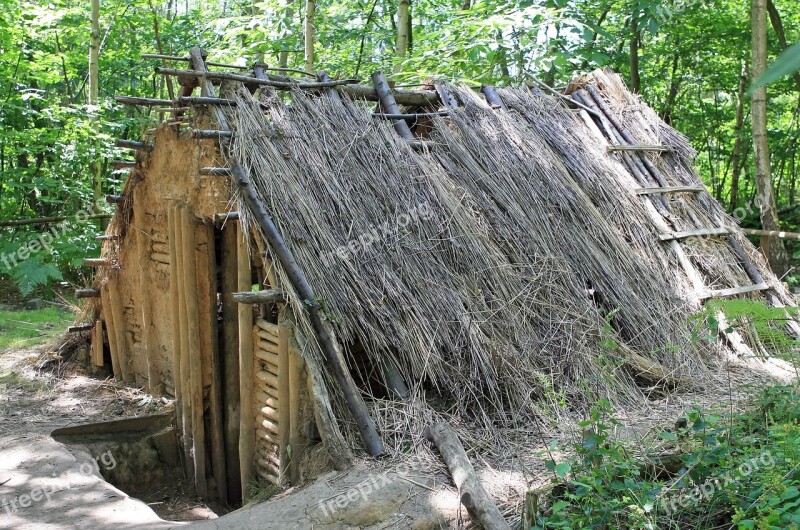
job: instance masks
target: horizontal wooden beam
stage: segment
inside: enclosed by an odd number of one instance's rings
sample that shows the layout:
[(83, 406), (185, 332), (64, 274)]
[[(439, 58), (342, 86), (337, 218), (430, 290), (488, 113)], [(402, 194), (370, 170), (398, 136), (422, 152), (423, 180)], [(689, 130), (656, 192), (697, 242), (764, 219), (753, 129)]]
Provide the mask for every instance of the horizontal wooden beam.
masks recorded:
[(85, 289), (75, 289), (75, 296), (80, 299), (87, 298), (100, 298), (100, 289), (87, 288)]
[(166, 106), (173, 105), (173, 101), (166, 99), (149, 98), (126, 96), (115, 96), (115, 102), (137, 106)]
[(198, 97), (182, 96), (177, 99), (180, 104), (201, 105), (212, 105), (235, 106), (238, 104), (234, 101), (226, 98), (210, 97)]
[(119, 195), (112, 195), (108, 194), (110, 195), (105, 195), (105, 201), (110, 204), (120, 204), (124, 203), (125, 199), (125, 196)]
[(236, 302), (246, 304), (269, 303), (286, 303), (288, 300), (287, 293), (281, 290), (268, 289), (260, 291), (238, 292), (233, 293), (232, 296)]
[[(283, 72), (291, 72), (312, 77), (316, 77), (314, 73), (292, 68), (276, 67), (269, 67), (265, 65), (259, 65), (265, 70)], [(157, 54), (142, 54), (141, 58), (150, 58), (175, 61), (188, 62), (192, 60), (188, 57), (173, 56)], [(224, 63), (209, 62), (204, 63), (209, 66), (234, 69), (243, 70), (251, 70), (252, 68), (247, 66), (223, 64)]]
[(452, 111), (441, 111), (437, 112), (415, 113), (372, 113), (372, 116), (377, 118), (392, 119), (416, 119), (422, 117), (449, 116)]
[(725, 289), (704, 291), (700, 296), (701, 299), (720, 298), (755, 292), (769, 289), (769, 285), (763, 282), (757, 284), (739, 287)]
[(671, 150), (668, 146), (660, 145), (634, 144), (614, 144), (607, 147), (608, 152), (623, 151), (655, 152), (667, 152)]
[(353, 79), (326, 81), (328, 82), (303, 82), (281, 81), (270, 79), (261, 79), (245, 75), (227, 73), (190, 70), (183, 70), (155, 67), (156, 73), (169, 76), (188, 77), (236, 81), (248, 84), (270, 86), (275, 88), (292, 89), (311, 89), (335, 87), (344, 85), (355, 84), (358, 80)]
[(115, 169), (120, 169), (131, 168), (135, 167), (136, 163), (135, 161), (134, 161), (113, 160), (112, 163)]
[(239, 212), (228, 212), (224, 213), (219, 213), (215, 215), (215, 220), (218, 224), (226, 221), (235, 220), (239, 220)]
[(119, 147), (145, 151), (150, 151), (154, 148), (152, 144), (148, 144), (144, 142), (122, 139), (117, 139), (115, 144)]
[(728, 229), (723, 227), (716, 228), (706, 228), (672, 233), (668, 234), (661, 234), (659, 237), (661, 241), (667, 241), (685, 239), (692, 237), (700, 237), (711, 236), (726, 235), (730, 233)]
[(194, 129), (192, 132), (192, 137), (200, 139), (208, 139), (231, 138), (234, 134), (230, 131), (214, 130)]
[(706, 191), (705, 186), (672, 186), (670, 187), (664, 187), (642, 188), (636, 189), (635, 192), (638, 195), (645, 195), (665, 193), (697, 193)]
[(90, 267), (104, 267), (111, 266), (113, 263), (111, 259), (105, 258), (85, 258), (83, 261), (83, 266)]
[[(396, 101), (399, 105), (416, 106), (422, 106), (439, 101), (439, 97), (436, 91), (414, 90), (390, 90)], [(378, 101), (379, 98), (374, 86), (364, 85), (345, 85), (336, 89), (344, 92), (356, 99), (362, 99), (370, 101)]]
[(226, 167), (204, 167), (200, 169), (200, 175), (215, 176), (230, 176), (231, 172), (230, 168)]
[(67, 330), (68, 333), (87, 331), (93, 330), (95, 326), (92, 324), (83, 324), (81, 325), (77, 325), (68, 327)]
[(800, 240), (800, 233), (794, 232), (778, 231), (774, 231), (755, 229), (745, 229), (747, 228), (741, 230), (747, 235), (758, 236), (766, 236), (780, 238), (785, 239)]
[(121, 235), (117, 234), (102, 234), (104, 235), (99, 235), (94, 238), (99, 241), (119, 240), (121, 239)]

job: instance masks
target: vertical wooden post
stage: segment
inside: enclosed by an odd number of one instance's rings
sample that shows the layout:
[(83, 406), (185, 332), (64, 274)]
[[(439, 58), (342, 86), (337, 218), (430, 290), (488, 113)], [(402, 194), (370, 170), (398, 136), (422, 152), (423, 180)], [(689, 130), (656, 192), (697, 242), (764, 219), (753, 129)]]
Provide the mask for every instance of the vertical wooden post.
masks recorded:
[(95, 324), (92, 341), (92, 358), (94, 366), (101, 367), (104, 365), (103, 350), (104, 341), (103, 340), (103, 326), (102, 321), (98, 320)]
[(280, 467), (280, 479), (285, 480), (290, 460), (287, 449), (291, 441), (291, 431), (293, 423), (291, 415), (290, 386), (289, 345), (293, 330), (294, 324), (290, 318), (289, 309), (285, 307), (280, 313), (279, 319), (278, 336), (278, 420), (280, 436), (278, 440)]
[[(255, 437), (254, 389), (255, 365), (253, 335), (253, 310), (250, 304), (238, 304), (239, 334), (240, 414), (239, 453), (243, 501), (249, 500), (249, 486), (254, 477)], [(250, 291), (252, 284), (252, 277), (249, 252), (247, 247), (246, 234), (240, 225), (237, 225), (237, 249), (238, 291)]]
[(197, 275), (195, 257), (195, 236), (193, 223), (188, 208), (182, 206), (177, 210), (181, 220), (181, 227), (183, 263), (183, 275), (185, 283), (184, 296), (186, 308), (189, 366), (188, 377), (184, 379), (188, 384), (191, 396), (192, 436), (195, 482), (197, 494), (202, 497), (207, 497), (205, 440), (204, 421), (202, 356), (200, 340), (199, 312), (197, 290)]
[(222, 374), (220, 363), (217, 316), (217, 293), (216, 254), (213, 224), (195, 223), (197, 238), (195, 251), (199, 300), (199, 318), (201, 333), (202, 360), (204, 371), (210, 373), (208, 400), (209, 401), (211, 461), (218, 497), (223, 502), (228, 502), (228, 497), (223, 418), (222, 389)]
[[(147, 294), (151, 287), (150, 269), (151, 265), (150, 254), (150, 236), (140, 226), (136, 233), (139, 289), (142, 294), (141, 301), (142, 335), (142, 343), (146, 354), (147, 366), (148, 389), (151, 394), (161, 395), (161, 378), (157, 368), (156, 360), (157, 350), (152, 341), (151, 327), (152, 323), (152, 311), (150, 298)], [(134, 200), (134, 219), (142, 226), (145, 214), (141, 206), (141, 201)]]
[(289, 393), (289, 440), (292, 450), (292, 458), (290, 464), (291, 477), (292, 483), (297, 484), (300, 478), (299, 467), (299, 458), (307, 446), (307, 438), (301, 427), (300, 417), (301, 413), (301, 394), (304, 383), (302, 372), (306, 363), (296, 347), (290, 347), (297, 344), (291, 340), (288, 350), (288, 371)]
[(221, 267), (222, 327), (221, 359), (223, 378), (223, 392), (225, 411), (225, 447), (228, 497), (231, 502), (242, 500), (242, 488), (240, 471), (239, 448), (240, 408), (239, 348), (238, 337), (238, 305), (233, 299), (232, 294), (238, 290), (238, 284), (236, 223), (229, 223), (222, 229), (221, 248)]
[(110, 298), (108, 288), (108, 283), (104, 283), (101, 287), (100, 291), (103, 314), (106, 324), (106, 329), (108, 334), (109, 346), (112, 362), (112, 371), (116, 379), (121, 379), (120, 367), (120, 363), (118, 355), (118, 347), (116, 342), (117, 336), (114, 330), (113, 312), (111, 306)]
[(176, 310), (173, 314), (175, 319), (173, 330), (173, 339), (175, 347), (173, 362), (176, 394), (181, 393), (178, 404), (181, 421), (183, 448), (185, 457), (186, 473), (191, 483), (195, 483), (195, 474), (192, 456), (193, 437), (191, 408), (192, 404), (191, 386), (189, 380), (189, 343), (187, 329), (186, 305), (184, 294), (186, 287), (186, 280), (184, 272), (184, 264), (182, 228), (182, 219), (176, 206), (168, 210), (172, 221), (170, 240), (170, 252), (175, 254), (173, 260), (171, 256), (171, 293), (175, 293), (171, 304)]
[(118, 351), (117, 355), (119, 362), (119, 368), (122, 379), (126, 382), (135, 382), (135, 378), (129, 363), (129, 353), (127, 347), (125, 333), (125, 320), (123, 306), (116, 279), (109, 275), (108, 282), (107, 281), (109, 300), (113, 317), (115, 340)]

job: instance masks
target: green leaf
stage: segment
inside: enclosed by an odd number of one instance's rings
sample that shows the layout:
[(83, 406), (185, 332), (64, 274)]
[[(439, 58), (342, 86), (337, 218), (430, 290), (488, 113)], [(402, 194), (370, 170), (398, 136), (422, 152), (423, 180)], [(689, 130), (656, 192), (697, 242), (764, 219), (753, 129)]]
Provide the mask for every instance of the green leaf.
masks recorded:
[(556, 475), (562, 479), (566, 477), (569, 472), (570, 472), (571, 468), (570, 464), (566, 462), (558, 463), (554, 468)]
[(666, 440), (670, 440), (672, 441), (677, 440), (677, 436), (675, 433), (669, 432), (663, 432), (659, 434), (659, 437)]
[(559, 501), (555, 503), (554, 504), (552, 508), (552, 513), (555, 514), (562, 510), (570, 505), (570, 503), (566, 501)]
[(751, 91), (763, 85), (769, 84), (780, 79), (785, 76), (800, 71), (800, 41), (784, 50), (781, 54), (757, 80), (752, 84)]

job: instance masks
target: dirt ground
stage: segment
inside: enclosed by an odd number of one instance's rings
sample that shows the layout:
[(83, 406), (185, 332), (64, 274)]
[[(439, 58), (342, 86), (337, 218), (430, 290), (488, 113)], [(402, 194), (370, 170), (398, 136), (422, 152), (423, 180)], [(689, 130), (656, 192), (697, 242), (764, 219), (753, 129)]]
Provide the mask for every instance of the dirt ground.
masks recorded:
[[(100, 467), (111, 463), (95, 459), (80, 445), (63, 445), (49, 436), (55, 428), (170, 411), (171, 402), (161, 401), (109, 379), (103, 380), (88, 375), (76, 363), (63, 363), (46, 347), (0, 350), (0, 529), (132, 528), (153, 529), (190, 526), (200, 529), (353, 529), (370, 530), (389, 529), (430, 530), (472, 527), (440, 458), (430, 450), (420, 466), (398, 463), (363, 463), (344, 473), (329, 473), (308, 486), (278, 492), (269, 501), (240, 509), (218, 518), (209, 507), (185, 493), (181, 483), (155, 489), (145, 498), (136, 500), (103, 479)], [(733, 406), (748, 396), (743, 385), (795, 378), (797, 373), (784, 363), (732, 362), (723, 369), (731, 386), (692, 394), (669, 395), (643, 403), (641, 410), (630, 410), (617, 416), (622, 422), (618, 435), (635, 441), (677, 417), (692, 404)], [(510, 521), (517, 520), (525, 491), (548, 481), (541, 455), (535, 456), (528, 437), (526, 455), (516, 454), (502, 462), (473, 452), (480, 479)]]
[(167, 410), (169, 405), (111, 380), (100, 380), (89, 376), (73, 363), (60, 364), (46, 348), (34, 347), (0, 351), (0, 528), (166, 528), (172, 526), (161, 519), (187, 521), (217, 517), (206, 506), (182, 494), (180, 484), (168, 490), (155, 491), (151, 497), (143, 500), (134, 499), (105, 481), (100, 473), (100, 466), (116, 465), (111, 454), (105, 461), (95, 460), (85, 448), (55, 442), (49, 433), (59, 427), (131, 417)]

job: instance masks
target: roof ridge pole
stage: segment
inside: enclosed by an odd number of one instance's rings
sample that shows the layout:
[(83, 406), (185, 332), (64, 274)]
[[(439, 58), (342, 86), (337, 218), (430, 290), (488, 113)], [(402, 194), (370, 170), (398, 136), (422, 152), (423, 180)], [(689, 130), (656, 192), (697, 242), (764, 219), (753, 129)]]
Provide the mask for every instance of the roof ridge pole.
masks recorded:
[[(355, 420), (368, 452), (373, 456), (381, 456), (384, 451), (383, 445), (374, 423), (345, 363), (341, 353), (323, 320), (320, 305), (311, 287), (266, 209), (260, 202), (248, 176), (238, 163), (231, 161), (231, 170), (246, 205), (255, 218), (268, 241), (272, 250), (278, 258), (285, 270), (289, 280), (300, 296), (308, 312), (311, 324), (328, 365), (340, 386), (347, 405)], [(190, 51), (193, 69), (200, 71), (206, 71), (201, 48), (193, 47)], [(219, 107), (214, 107), (213, 111), (220, 128), (230, 128), (223, 110)], [(214, 97), (214, 86), (208, 78), (203, 78), (201, 86), (205, 96)]]
[[(391, 92), (388, 82), (382, 71), (379, 70), (372, 73), (372, 78), (374, 87), (383, 111), (388, 114), (402, 114), (394, 97)], [(405, 120), (400, 119), (392, 122), (395, 130), (404, 140), (412, 140), (414, 136)]]

